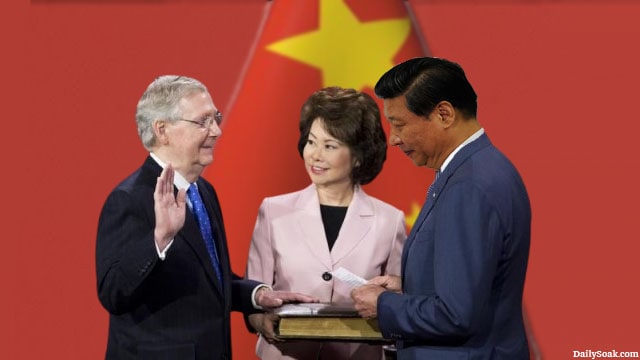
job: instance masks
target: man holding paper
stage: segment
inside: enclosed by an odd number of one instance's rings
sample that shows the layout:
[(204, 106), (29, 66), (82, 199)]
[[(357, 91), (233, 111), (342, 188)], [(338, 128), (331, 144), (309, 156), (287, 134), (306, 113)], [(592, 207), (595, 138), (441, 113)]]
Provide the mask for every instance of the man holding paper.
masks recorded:
[(377, 318), (383, 336), (397, 340), (398, 359), (507, 359), (511, 360), (530, 359), (522, 312), (522, 300), (530, 243), (531, 210), (526, 188), (516, 168), (491, 142), (476, 119), (477, 96), (460, 65), (443, 59), (433, 58), (417, 58), (398, 65), (382, 76), (375, 88), (376, 95), (384, 99), (384, 107), (391, 129), (389, 143), (399, 148), (418, 166), (423, 166), (436, 170), (436, 179), (429, 188), (426, 201), (411, 231), (402, 256), (402, 277), (379, 277), (352, 292), (352, 296), (361, 316)]

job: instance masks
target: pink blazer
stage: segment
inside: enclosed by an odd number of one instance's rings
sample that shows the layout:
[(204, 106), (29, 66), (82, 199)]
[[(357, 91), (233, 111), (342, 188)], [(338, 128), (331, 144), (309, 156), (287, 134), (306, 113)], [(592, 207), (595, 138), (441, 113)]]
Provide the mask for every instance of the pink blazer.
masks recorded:
[[(317, 297), (323, 302), (351, 303), (350, 290), (347, 285), (334, 278), (328, 279), (324, 274), (342, 267), (365, 279), (384, 274), (400, 275), (401, 254), (406, 235), (403, 213), (394, 207), (366, 194), (361, 188), (357, 187), (334, 246), (330, 253), (324, 231), (316, 188), (313, 184), (303, 190), (283, 195), (267, 198), (261, 204), (255, 226), (248, 257), (247, 277), (271, 285), (274, 289), (301, 292)], [(347, 344), (308, 342), (288, 342), (274, 346), (259, 340), (256, 353), (263, 359), (307, 358), (318, 352), (321, 346), (323, 354), (331, 354), (326, 358), (347, 359), (369, 359), (383, 356), (380, 347), (363, 344)], [(291, 357), (282, 357), (287, 354)]]

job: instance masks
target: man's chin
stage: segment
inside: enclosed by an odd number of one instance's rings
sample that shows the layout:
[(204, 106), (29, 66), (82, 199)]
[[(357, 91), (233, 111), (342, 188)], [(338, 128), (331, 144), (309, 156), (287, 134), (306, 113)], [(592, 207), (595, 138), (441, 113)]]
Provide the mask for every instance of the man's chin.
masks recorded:
[(210, 165), (213, 161), (213, 159), (204, 159), (200, 158), (197, 164), (201, 169), (201, 171), (205, 171), (203, 170)]
[(199, 162), (204, 165), (204, 164), (208, 165), (213, 162), (213, 157), (214, 159), (213, 153), (207, 153), (205, 154), (201, 154), (200, 157)]
[(419, 159), (411, 158), (410, 159), (414, 165), (418, 167), (425, 166), (425, 164), (421, 161)]

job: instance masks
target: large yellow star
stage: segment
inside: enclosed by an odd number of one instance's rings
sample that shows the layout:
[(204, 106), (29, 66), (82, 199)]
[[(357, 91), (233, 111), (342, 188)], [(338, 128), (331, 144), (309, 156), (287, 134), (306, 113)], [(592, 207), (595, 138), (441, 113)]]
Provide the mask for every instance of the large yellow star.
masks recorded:
[(294, 36), (268, 45), (266, 49), (317, 68), (322, 71), (323, 86), (339, 86), (361, 90), (365, 87), (373, 88), (377, 79), (394, 65), (393, 58), (409, 36), (411, 27), (409, 18), (391, 19), (366, 22), (360, 22), (345, 3), (341, 0), (320, 0), (319, 28), (313, 31)]

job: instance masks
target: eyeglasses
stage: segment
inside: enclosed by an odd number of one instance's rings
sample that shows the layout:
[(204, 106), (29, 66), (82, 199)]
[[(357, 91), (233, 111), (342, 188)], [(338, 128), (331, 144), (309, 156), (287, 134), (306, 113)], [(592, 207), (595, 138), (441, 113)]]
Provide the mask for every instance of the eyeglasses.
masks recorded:
[(221, 112), (217, 111), (214, 115), (210, 116), (212, 115), (207, 116), (201, 120), (197, 120), (183, 119), (181, 118), (177, 120), (182, 121), (189, 122), (199, 126), (200, 130), (205, 131), (209, 130), (214, 121), (219, 125), (222, 121), (223, 119), (223, 115)]

